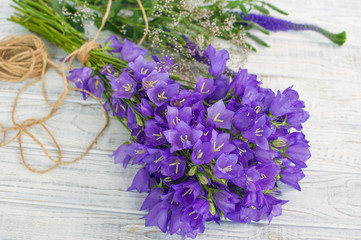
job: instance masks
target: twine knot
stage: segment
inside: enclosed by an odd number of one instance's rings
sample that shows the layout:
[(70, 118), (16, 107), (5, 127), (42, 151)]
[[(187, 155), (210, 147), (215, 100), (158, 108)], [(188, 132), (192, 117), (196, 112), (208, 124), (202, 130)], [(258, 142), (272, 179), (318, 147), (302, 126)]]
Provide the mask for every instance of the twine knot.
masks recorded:
[(88, 41), (86, 42), (78, 49), (77, 56), (78, 61), (84, 66), (88, 62), (89, 58), (89, 52), (93, 49), (101, 48), (101, 46), (99, 43), (95, 43), (92, 39), (92, 41)]

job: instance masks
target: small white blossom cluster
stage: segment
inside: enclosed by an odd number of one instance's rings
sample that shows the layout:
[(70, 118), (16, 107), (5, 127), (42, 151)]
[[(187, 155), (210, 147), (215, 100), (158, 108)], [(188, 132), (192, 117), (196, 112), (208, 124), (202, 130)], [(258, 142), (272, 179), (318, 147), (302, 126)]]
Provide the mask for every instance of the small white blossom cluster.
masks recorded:
[(94, 25), (94, 16), (93, 12), (89, 7), (87, 3), (88, 2), (82, 2), (82, 4), (78, 6), (73, 6), (78, 10), (74, 13), (69, 12), (68, 8), (64, 5), (64, 1), (63, 0), (59, 0), (59, 4), (62, 4), (62, 13), (67, 17), (73, 22), (76, 23), (80, 23), (80, 26), (84, 27), (85, 26), (90, 26)]

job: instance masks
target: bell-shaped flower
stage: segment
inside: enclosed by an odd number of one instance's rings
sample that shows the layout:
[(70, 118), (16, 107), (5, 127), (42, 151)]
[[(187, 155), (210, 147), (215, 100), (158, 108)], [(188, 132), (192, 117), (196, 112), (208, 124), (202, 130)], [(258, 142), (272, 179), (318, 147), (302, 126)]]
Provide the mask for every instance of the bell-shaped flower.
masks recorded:
[(280, 181), (288, 185), (289, 185), (298, 190), (301, 191), (301, 188), (298, 182), (304, 178), (305, 176), (305, 175), (302, 170), (302, 169), (296, 166), (287, 166), (282, 170), (280, 174), (281, 176)]
[(253, 221), (257, 222), (261, 220), (268, 211), (267, 207), (265, 206), (258, 208), (252, 205), (253, 206), (247, 207), (241, 206), (240, 213), (240, 217), (241, 221), (245, 223), (249, 223), (252, 221)]
[(187, 180), (183, 182), (182, 183), (173, 185), (172, 187), (175, 191), (173, 198), (173, 202), (181, 203), (185, 206), (187, 206), (191, 204), (197, 199), (201, 192), (201, 187), (198, 181), (192, 180)]
[(266, 200), (264, 196), (263, 191), (246, 191), (246, 192), (243, 197), (242, 206), (247, 207), (247, 208), (250, 207), (254, 206), (255, 208), (260, 209), (266, 204)]
[(217, 50), (211, 45), (209, 45), (205, 53), (208, 57), (210, 62), (209, 72), (213, 77), (221, 74), (225, 71), (226, 65), (230, 57), (228, 51), (224, 50), (215, 51)]
[(125, 169), (131, 157), (130, 155), (129, 155), (125, 152), (126, 150), (129, 146), (128, 144), (124, 144), (122, 145), (121, 145), (115, 150), (111, 156), (112, 157), (114, 158), (114, 163), (116, 164), (123, 163), (123, 166)]
[(255, 143), (261, 148), (267, 150), (269, 149), (269, 144), (267, 140), (270, 135), (271, 135), (272, 131), (267, 120), (265, 115), (262, 115), (261, 117), (256, 120), (252, 128), (248, 130), (242, 132), (243, 137), (251, 142)]
[(210, 78), (204, 78), (203, 76), (199, 76), (198, 81), (197, 79), (196, 85), (194, 91), (194, 93), (198, 93), (201, 95), (201, 99), (203, 99), (205, 98), (214, 92), (215, 88), (214, 84), (214, 80)]
[(106, 40), (106, 44), (110, 43), (109, 44), (109, 47), (113, 49), (109, 51), (112, 52), (121, 52), (123, 45), (123, 43), (121, 43), (116, 35), (112, 35)]
[(148, 62), (145, 60), (143, 56), (139, 56), (133, 61), (135, 62), (130, 62), (126, 65), (131, 68), (133, 73), (136, 80), (140, 81), (145, 77), (149, 75), (155, 69), (157, 65), (156, 63), (152, 61)]
[[(121, 118), (124, 118), (126, 113), (126, 106), (124, 102), (120, 99), (119, 98), (115, 98), (111, 97), (109, 100), (111, 104), (113, 112), (113, 116), (117, 116)], [(110, 107), (107, 101), (106, 103), (105, 101), (104, 106), (105, 110), (110, 111)]]
[(150, 175), (149, 173), (145, 168), (141, 168), (137, 173), (135, 176), (131, 185), (128, 189), (128, 191), (135, 189), (140, 193), (143, 192), (148, 192), (150, 189)]
[(232, 111), (226, 109), (223, 101), (221, 100), (220, 100), (207, 109), (207, 113), (208, 113), (207, 119), (208, 123), (213, 124), (215, 124), (216, 127), (221, 128), (230, 129), (231, 127), (233, 117), (235, 113)]
[(171, 129), (164, 131), (164, 135), (167, 140), (171, 145), (170, 151), (173, 152), (179, 150), (186, 149), (190, 149), (195, 143), (203, 134), (203, 132), (202, 131), (197, 129), (193, 129), (187, 124), (184, 121), (180, 120), (176, 127), (173, 129)]
[(165, 103), (167, 102), (175, 95), (179, 92), (179, 84), (176, 83), (172, 84), (168, 84), (162, 81), (161, 81), (152, 88), (147, 91), (147, 94), (149, 98), (155, 105), (160, 106)]
[[(81, 89), (89, 91), (88, 82), (92, 76), (93, 72), (93, 69), (89, 67), (81, 67), (83, 68), (75, 69), (68, 72), (71, 74), (71, 75), (67, 77), (68, 80), (75, 83), (76, 87)], [(88, 96), (88, 94), (84, 92), (82, 92), (83, 96), (83, 99), (86, 100)]]
[(110, 64), (106, 65), (101, 69), (101, 74), (105, 76), (112, 75), (113, 75), (115, 71), (112, 65)]
[(186, 162), (182, 157), (173, 155), (163, 160), (161, 164), (161, 172), (164, 176), (168, 176), (175, 180), (181, 178), (184, 174), (184, 173), (186, 166)]
[(90, 78), (87, 84), (88, 84), (88, 86), (89, 92), (93, 93), (96, 97), (100, 98), (102, 94), (105, 89), (104, 84), (104, 80), (103, 82), (102, 78), (97, 75), (93, 76), (95, 77)]
[(162, 105), (155, 108), (154, 115), (155, 120), (159, 123), (164, 125), (168, 125), (167, 124), (166, 116), (168, 111), (167, 106), (168, 106), (166, 103)]
[(147, 52), (146, 50), (141, 48), (136, 44), (126, 39), (124, 39), (123, 44), (123, 46), (120, 52), (120, 54), (122, 57), (124, 61), (129, 61), (129, 62), (133, 61), (140, 56), (144, 56)]
[(268, 195), (265, 195), (267, 210), (268, 208), (267, 216), (269, 223), (270, 223), (273, 217), (280, 216), (282, 213), (282, 205), (288, 202), (287, 200), (281, 200), (276, 198), (272, 196), (267, 194)]
[(192, 229), (196, 229), (200, 228), (201, 225), (203, 226), (208, 217), (210, 209), (210, 206), (208, 201), (204, 199), (197, 199), (190, 205), (186, 207), (182, 216), (182, 220), (190, 224), (190, 225)]
[(169, 222), (170, 216), (169, 207), (164, 207), (163, 201), (160, 201), (151, 208), (148, 213), (145, 217), (145, 226), (158, 226), (161, 231), (165, 233), (167, 229)]
[(218, 191), (212, 195), (217, 206), (226, 218), (228, 214), (233, 213), (234, 213), (236, 209), (236, 205), (240, 203), (242, 201), (240, 197), (235, 193), (225, 190), (220, 190), (222, 191)]
[(214, 91), (213, 92), (210, 97), (211, 100), (215, 100), (215, 101), (223, 99), (227, 94), (228, 93), (229, 79), (224, 77), (223, 78), (223, 74), (220, 78), (215, 79), (214, 84), (216, 90)]
[(253, 126), (256, 119), (256, 113), (253, 108), (252, 108), (248, 106), (242, 106), (235, 114), (233, 120), (233, 125), (237, 130), (242, 131), (248, 130)]
[(200, 140), (199, 139), (193, 147), (193, 150), (191, 156), (191, 160), (194, 164), (198, 165), (203, 164), (208, 164), (213, 158), (212, 144), (209, 142), (203, 142)]
[(144, 116), (149, 118), (154, 116), (154, 112), (153, 108), (150, 104), (148, 100), (144, 98), (143, 99), (142, 97), (140, 105), (139, 103), (138, 106), (137, 110), (143, 115), (144, 115)]
[(223, 179), (231, 179), (239, 177), (241, 173), (243, 168), (242, 166), (238, 164), (238, 159), (237, 155), (233, 154), (225, 155), (227, 154), (222, 154), (217, 160), (213, 170), (213, 173), (215, 177)]
[(245, 89), (248, 85), (249, 86), (255, 87), (259, 85), (259, 82), (257, 81), (257, 77), (256, 75), (248, 74), (248, 73), (247, 69), (242, 69), (240, 67), (236, 75), (231, 82), (228, 89), (230, 91), (232, 91), (232, 95), (236, 95), (240, 97), (241, 97), (244, 95)]
[(212, 151), (214, 155), (214, 157), (218, 157), (223, 153), (229, 153), (235, 150), (236, 148), (234, 145), (229, 143), (230, 134), (226, 133), (222, 133), (218, 134), (219, 133), (215, 130), (212, 130), (212, 137), (210, 141), (212, 145)]
[(169, 74), (167, 73), (161, 73), (156, 70), (154, 70), (149, 73), (148, 73), (146, 77), (142, 78), (142, 86), (146, 91), (151, 89), (161, 82), (168, 83), (169, 78)]
[(179, 94), (174, 95), (171, 100), (170, 103), (171, 106), (176, 107), (179, 109), (183, 108), (184, 107), (189, 107), (198, 102), (199, 102), (199, 98), (198, 97), (193, 91), (186, 89), (182, 89), (179, 93)]
[(150, 191), (150, 192), (144, 201), (140, 209), (141, 210), (151, 209), (154, 206), (161, 201), (160, 197), (162, 194), (162, 188), (158, 188), (158, 187)]
[(164, 154), (163, 150), (157, 149), (147, 149), (149, 155), (145, 157), (142, 161), (147, 164), (145, 166), (145, 167), (150, 173), (154, 173), (158, 171), (159, 170), (161, 166), (161, 162), (164, 160), (166, 155)]
[(163, 132), (165, 129), (163, 126), (156, 121), (152, 119), (150, 119), (145, 122), (145, 131), (144, 129), (147, 139), (148, 143), (154, 145), (161, 145), (167, 142), (166, 141), (165, 136)]
[(242, 165), (245, 169), (248, 165), (248, 161), (254, 158), (254, 154), (253, 150), (249, 148), (249, 144), (248, 144), (243, 141), (238, 139), (235, 139), (230, 142), (237, 148), (231, 153), (238, 155), (238, 160)]
[(112, 86), (113, 92), (113, 97), (120, 98), (124, 98), (129, 99), (136, 93), (137, 89), (137, 84), (127, 72), (122, 72), (119, 77), (110, 81), (110, 85)]
[(147, 147), (143, 145), (132, 141), (131, 145), (124, 151), (133, 158), (133, 164), (139, 164), (142, 160), (144, 157), (148, 156), (148, 154)]
[(192, 119), (192, 109), (189, 107), (185, 107), (179, 110), (175, 107), (168, 106), (167, 109), (167, 113), (166, 118), (168, 123), (168, 127), (171, 128), (176, 128), (176, 127), (180, 121), (182, 121), (189, 125)]
[(246, 180), (246, 187), (248, 191), (252, 191), (269, 190), (274, 189), (275, 185), (275, 178), (279, 173), (281, 169), (278, 165), (273, 162), (274, 163), (266, 164), (268, 165), (260, 164), (254, 165), (250, 167), (247, 169), (245, 174)]

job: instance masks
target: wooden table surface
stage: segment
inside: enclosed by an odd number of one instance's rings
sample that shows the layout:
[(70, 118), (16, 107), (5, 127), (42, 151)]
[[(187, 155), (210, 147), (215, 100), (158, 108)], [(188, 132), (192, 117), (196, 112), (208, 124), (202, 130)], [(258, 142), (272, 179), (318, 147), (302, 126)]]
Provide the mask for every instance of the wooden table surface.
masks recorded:
[[(220, 224), (206, 224), (206, 232), (196, 239), (239, 239), (243, 238), (266, 239), (361, 239), (361, 50), (361, 2), (357, 0), (277, 0), (273, 3), (291, 14), (286, 18), (293, 21), (313, 23), (334, 32), (347, 31), (348, 41), (340, 48), (321, 36), (311, 32), (274, 33), (263, 38), (273, 47), (269, 48), (258, 48), (258, 53), (252, 53), (245, 65), (251, 73), (257, 74), (266, 86), (276, 90), (293, 85), (305, 102), (311, 117), (305, 126), (304, 132), (310, 142), (312, 156), (305, 171), (306, 177), (301, 182), (302, 192), (283, 187), (282, 199), (291, 200), (283, 209), (283, 215), (274, 219), (270, 225), (265, 221), (245, 225), (228, 222)], [(114, 165), (109, 154), (129, 136), (116, 119), (111, 119), (110, 126), (85, 158), (76, 164), (61, 167), (49, 173), (42, 175), (31, 173), (22, 164), (17, 140), (5, 148), (0, 148), (0, 239), (78, 239), (181, 239), (181, 236), (166, 236), (155, 227), (146, 228), (139, 208), (146, 195), (126, 191), (138, 167), (132, 166), (125, 170), (119, 165)], [(66, 162), (80, 156), (104, 122), (99, 106), (93, 101), (83, 101), (78, 93), (71, 93), (64, 104), (47, 124), (60, 143)], [(27, 118), (42, 116), (50, 111), (44, 102), (39, 84), (30, 88), (22, 95), (16, 116), (19, 122)], [(11, 126), (11, 110), (16, 93), (25, 83), (6, 83), (0, 82), (0, 122), (6, 126)], [(0, 0), (0, 38), (10, 35), (29, 34), (27, 30), (5, 20), (14, 11), (10, 8), (11, 0)], [(29, 163), (39, 168), (51, 165), (40, 148), (28, 137), (23, 137), (24, 152)], [(54, 102), (62, 89), (62, 80), (52, 70), (46, 75), (46, 87), (49, 98)], [(51, 155), (56, 156), (56, 149), (47, 135), (38, 127), (31, 130), (45, 144)], [(56, 61), (65, 55), (59, 48), (47, 43), (51, 55)], [(234, 59), (240, 56), (233, 54)]]

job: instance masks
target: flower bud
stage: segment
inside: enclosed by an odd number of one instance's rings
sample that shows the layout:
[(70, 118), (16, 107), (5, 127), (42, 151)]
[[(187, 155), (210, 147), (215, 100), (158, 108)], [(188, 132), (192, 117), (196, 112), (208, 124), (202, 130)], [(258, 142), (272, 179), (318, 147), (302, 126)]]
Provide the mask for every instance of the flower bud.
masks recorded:
[(275, 139), (277, 140), (272, 141), (273, 146), (277, 147), (277, 148), (281, 147), (285, 147), (286, 145), (286, 144), (283, 140), (279, 139)]
[(204, 185), (208, 184), (208, 180), (207, 177), (202, 174), (198, 174), (200, 173), (196, 174), (197, 177), (200, 183)]
[(195, 175), (195, 174), (197, 171), (197, 166), (194, 166), (189, 170), (188, 175), (191, 176)]
[(208, 200), (210, 207), (210, 213), (213, 215), (215, 215), (216, 211), (216, 209), (212, 200)]

